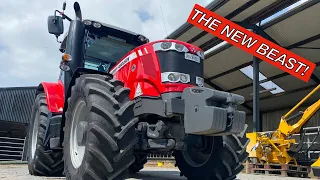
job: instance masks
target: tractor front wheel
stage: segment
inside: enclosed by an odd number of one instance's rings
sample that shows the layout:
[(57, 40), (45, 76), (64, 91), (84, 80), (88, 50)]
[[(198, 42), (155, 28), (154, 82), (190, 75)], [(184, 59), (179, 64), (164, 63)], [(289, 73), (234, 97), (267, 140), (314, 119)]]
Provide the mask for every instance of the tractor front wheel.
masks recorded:
[(196, 180), (200, 179), (207, 180), (220, 180), (235, 179), (237, 174), (245, 167), (241, 164), (247, 159), (248, 154), (246, 151), (246, 146), (249, 140), (245, 137), (241, 137), (234, 135), (211, 137), (202, 136), (201, 143), (199, 143), (199, 136), (193, 135), (189, 135), (185, 137), (185, 142), (187, 146), (185, 151), (176, 151), (174, 154), (176, 160), (176, 164), (181, 171), (180, 175), (186, 177), (190, 180)]
[(44, 93), (41, 93), (36, 96), (35, 102), (33, 106), (32, 114), (29, 126), (28, 143), (28, 167), (30, 175), (47, 176), (61, 176), (63, 172), (63, 167), (62, 152), (54, 152), (47, 148), (46, 150), (44, 143), (45, 137), (45, 133), (49, 127), (49, 121), (48, 117), (49, 111), (47, 107), (46, 98)]
[(140, 154), (136, 153), (138, 154), (134, 154), (135, 158), (135, 162), (129, 167), (129, 173), (133, 174), (138, 172), (144, 168), (144, 164), (146, 164), (148, 160), (147, 159), (148, 154)]
[(66, 115), (66, 121), (64, 129), (64, 152), (65, 172), (67, 179), (84, 179), (88, 180), (92, 179), (96, 180), (113, 179), (124, 179), (128, 174), (128, 168), (135, 160), (133, 153), (134, 146), (137, 142), (134, 125), (138, 120), (134, 118), (133, 109), (133, 102), (130, 101), (129, 96), (130, 90), (124, 87), (122, 82), (113, 80), (108, 76), (100, 75), (88, 75), (82, 75), (77, 79), (71, 91), (71, 96), (68, 100), (68, 105)]

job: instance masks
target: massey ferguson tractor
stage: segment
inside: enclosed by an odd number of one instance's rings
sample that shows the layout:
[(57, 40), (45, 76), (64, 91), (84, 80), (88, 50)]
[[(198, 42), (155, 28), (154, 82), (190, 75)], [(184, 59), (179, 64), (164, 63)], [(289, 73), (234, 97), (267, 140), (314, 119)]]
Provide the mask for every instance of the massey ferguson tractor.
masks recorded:
[(237, 106), (244, 102), (244, 98), (241, 96), (204, 87), (203, 68), (204, 52), (196, 46), (175, 40), (163, 40), (151, 42), (144, 36), (116, 27), (91, 20), (83, 20), (79, 4), (74, 2), (75, 20), (64, 14), (66, 4), (63, 5), (63, 11), (56, 10), (54, 16), (48, 16), (48, 30), (50, 34), (54, 34), (59, 42), (58, 38), (64, 31), (63, 20), (70, 20), (69, 30), (62, 41), (60, 49), (62, 56), (60, 64), (61, 73), (57, 82), (42, 82), (38, 87), (32, 113), (28, 139), (28, 165), (30, 174), (40, 176), (57, 176), (64, 175), (67, 179), (98, 180), (125, 179), (131, 173), (135, 173), (142, 169), (147, 160), (147, 155), (154, 153), (172, 153), (176, 161), (176, 166), (181, 170), (181, 175), (191, 180), (216, 180), (234, 179), (243, 168), (242, 164), (247, 157), (246, 147), (248, 140), (245, 136), (245, 112), (237, 110)]

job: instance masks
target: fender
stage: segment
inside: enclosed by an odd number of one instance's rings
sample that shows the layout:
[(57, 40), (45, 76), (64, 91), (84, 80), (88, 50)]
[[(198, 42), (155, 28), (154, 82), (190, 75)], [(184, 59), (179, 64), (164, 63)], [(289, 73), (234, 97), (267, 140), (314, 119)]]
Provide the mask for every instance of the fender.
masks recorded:
[(60, 79), (57, 83), (53, 82), (43, 82), (38, 86), (37, 91), (37, 95), (42, 92), (44, 92), (46, 97), (46, 100), (48, 108), (51, 113), (61, 113), (63, 112), (64, 102), (64, 86)]

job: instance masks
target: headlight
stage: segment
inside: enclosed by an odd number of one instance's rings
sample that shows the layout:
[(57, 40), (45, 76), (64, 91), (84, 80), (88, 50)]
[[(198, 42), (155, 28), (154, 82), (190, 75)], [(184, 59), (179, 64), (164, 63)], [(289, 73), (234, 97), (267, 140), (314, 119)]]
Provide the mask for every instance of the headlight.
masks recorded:
[(149, 42), (149, 39), (141, 35), (137, 38), (142, 42)]
[(88, 26), (89, 26), (93, 23), (91, 21), (87, 20), (83, 21), (84, 24)]
[(162, 82), (168, 82), (175, 83), (179, 82), (184, 83), (189, 83), (190, 81), (190, 75), (182, 73), (174, 72), (163, 72), (165, 73), (161, 73), (161, 76)]
[(175, 44), (175, 49), (180, 52), (182, 52), (184, 50), (185, 46), (180, 44), (175, 43), (177, 44)]
[(180, 77), (180, 81), (183, 83), (187, 83), (188, 82), (188, 78), (186, 74), (181, 74)]
[(167, 51), (171, 50), (179, 52), (189, 52), (188, 48), (182, 44), (181, 44), (174, 42), (167, 41), (163, 42), (158, 42), (153, 44), (154, 51)]
[(60, 69), (63, 71), (70, 71), (70, 68), (68, 64), (66, 63), (68, 62), (62, 61), (60, 64)]
[(101, 24), (96, 22), (94, 22), (93, 25), (95, 28), (100, 28), (101, 26)]
[(170, 73), (168, 76), (168, 80), (171, 82), (178, 82), (179, 80), (179, 74), (175, 73)]
[(172, 42), (164, 42), (161, 44), (161, 48), (165, 50), (168, 49), (172, 46)]
[(200, 77), (197, 76), (196, 79), (196, 84), (200, 87), (204, 87), (204, 79)]

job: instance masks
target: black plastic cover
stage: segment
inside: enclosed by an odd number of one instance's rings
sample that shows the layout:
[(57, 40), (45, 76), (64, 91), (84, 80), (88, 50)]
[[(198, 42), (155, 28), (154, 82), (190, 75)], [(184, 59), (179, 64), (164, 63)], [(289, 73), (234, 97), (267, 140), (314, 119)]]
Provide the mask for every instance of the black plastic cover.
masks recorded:
[(158, 57), (161, 72), (178, 72), (188, 74), (190, 75), (191, 81), (190, 83), (193, 85), (197, 85), (196, 82), (196, 76), (201, 77), (203, 77), (203, 60), (199, 61), (201, 62), (199, 63), (185, 59), (185, 53), (181, 52), (173, 51), (158, 51), (156, 53)]

